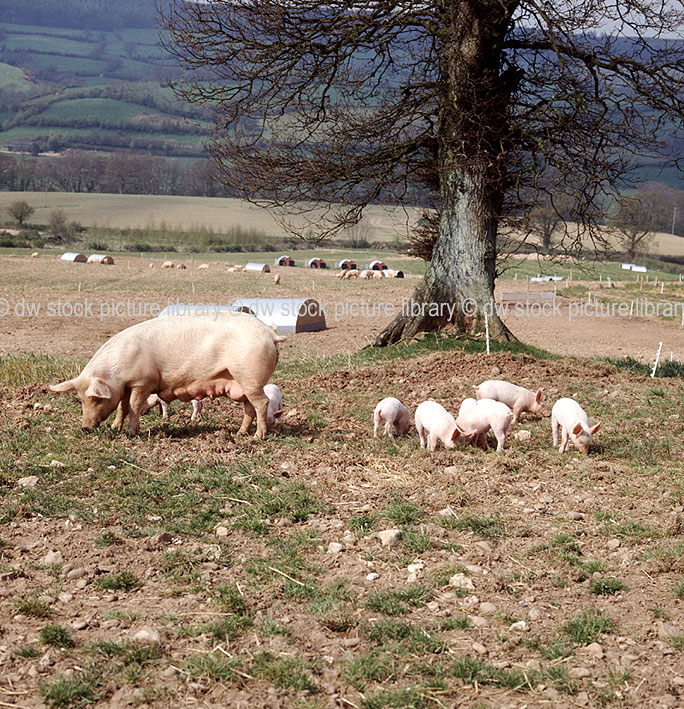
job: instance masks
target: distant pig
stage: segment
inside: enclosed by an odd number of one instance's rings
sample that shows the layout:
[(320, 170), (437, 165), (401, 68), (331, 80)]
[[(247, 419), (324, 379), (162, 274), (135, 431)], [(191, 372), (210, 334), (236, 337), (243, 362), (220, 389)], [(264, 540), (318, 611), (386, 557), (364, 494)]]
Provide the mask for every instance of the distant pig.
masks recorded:
[(96, 427), (119, 407), (114, 427), (120, 431), (128, 415), (130, 434), (139, 433), (140, 415), (150, 394), (156, 393), (166, 404), (178, 398), (183, 401), (200, 400), (206, 397), (230, 396), (244, 402), (244, 414), (239, 433), (247, 433), (256, 414), (258, 438), (266, 436), (268, 400), (264, 389), (277, 364), (279, 354), (278, 343), (284, 339), (253, 316), (245, 313), (225, 313), (219, 317), (209, 316), (167, 316), (145, 321), (119, 332), (102, 345), (77, 377), (49, 387), (53, 392), (76, 392), (82, 404), (82, 426), (87, 429)]
[[(168, 412), (169, 404), (162, 399), (156, 394), (151, 394), (147, 399), (145, 405), (141, 411), (141, 415), (146, 413), (156, 406), (159, 406), (162, 417), (164, 419), (168, 418)], [(198, 419), (203, 409), (203, 405), (202, 401), (193, 400), (192, 403), (193, 412), (191, 416), (191, 421), (194, 421)]]
[(374, 437), (378, 438), (381, 423), (384, 423), (385, 435), (391, 439), (394, 438), (392, 430), (393, 426), (400, 435), (404, 435), (408, 432), (410, 425), (410, 417), (408, 409), (397, 399), (393, 397), (386, 397), (377, 404), (374, 411)]
[(539, 388), (536, 392), (530, 390), (502, 380), (488, 380), (475, 387), (477, 399), (492, 399), (505, 404), (513, 410), (513, 423), (517, 423), (520, 418), (521, 413), (526, 412), (542, 416), (546, 415), (545, 405), (542, 401), (543, 389)]
[(446, 448), (453, 448), (458, 440), (462, 438), (466, 439), (472, 434), (467, 434), (458, 426), (456, 421), (451, 414), (438, 403), (431, 400), (420, 403), (415, 414), (415, 425), (419, 436), (421, 449), (426, 446), (426, 432), (428, 450), (435, 451), (437, 444), (440, 440)]
[(553, 446), (558, 446), (558, 434), (561, 430), (561, 442), (558, 450), (562, 453), (566, 451), (570, 441), (584, 454), (588, 454), (593, 435), (600, 428), (600, 422), (590, 427), (589, 417), (579, 404), (571, 398), (561, 398), (553, 406), (551, 415), (552, 419)]
[(497, 440), (497, 451), (503, 450), (508, 432), (513, 420), (513, 414), (510, 408), (504, 403), (487, 398), (476, 400), (472, 398), (467, 398), (462, 403), (459, 409), (459, 413), (456, 423), (463, 430), (468, 430), (473, 436), (471, 443), (478, 446), (484, 450), (488, 450), (487, 433), (491, 428)]

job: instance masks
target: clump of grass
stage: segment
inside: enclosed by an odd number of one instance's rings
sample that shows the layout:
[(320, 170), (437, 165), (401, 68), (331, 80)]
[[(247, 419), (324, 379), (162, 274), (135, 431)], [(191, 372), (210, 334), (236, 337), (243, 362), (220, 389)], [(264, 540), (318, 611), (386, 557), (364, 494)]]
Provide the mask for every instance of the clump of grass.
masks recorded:
[(562, 638), (553, 639), (547, 643), (543, 643), (537, 636), (532, 638), (523, 638), (521, 644), (537, 651), (544, 659), (553, 660), (558, 658), (570, 656), (573, 651), (572, 645)]
[(364, 698), (361, 705), (365, 709), (387, 709), (391, 708), (404, 709), (422, 709), (426, 706), (426, 693), (420, 689), (412, 688), (404, 688), (395, 690), (383, 690), (374, 695)]
[(94, 667), (87, 671), (75, 673), (71, 675), (61, 675), (50, 681), (41, 680), (39, 684), (39, 691), (45, 702), (55, 707), (62, 708), (77, 707), (97, 701), (99, 688), (102, 684), (100, 676)]
[(201, 655), (188, 658), (185, 663), (185, 669), (192, 677), (206, 677), (213, 681), (220, 682), (235, 680), (239, 675), (236, 671), (241, 667), (241, 661), (236, 657), (229, 657), (212, 653), (207, 655)]
[(669, 637), (668, 642), (672, 647), (678, 650), (684, 650), (684, 633), (675, 635)]
[(19, 599), (15, 601), (14, 605), (17, 613), (36, 618), (48, 618), (51, 614), (51, 610), (49, 605), (44, 601), (42, 601), (33, 596)]
[(385, 618), (370, 626), (365, 629), (365, 635), (371, 640), (382, 645), (392, 642), (395, 648), (399, 647), (414, 653), (440, 653), (445, 649), (446, 643), (431, 631), (421, 626), (412, 624), (405, 621), (389, 618)]
[(427, 603), (432, 595), (432, 591), (431, 587), (418, 584), (401, 589), (392, 589), (371, 593), (366, 602), (366, 607), (374, 611), (380, 612), (391, 616), (404, 615), (409, 612), (409, 607), (419, 607)]
[(673, 587), (673, 592), (675, 596), (681, 599), (684, 599), (684, 577)]
[(378, 515), (375, 513), (365, 513), (353, 518), (350, 522), (350, 526), (352, 530), (356, 534), (357, 538), (361, 538), (371, 533), (377, 527)]
[(217, 603), (224, 611), (238, 615), (245, 616), (250, 614), (250, 609), (243, 596), (240, 592), (236, 583), (220, 585), (214, 591)]
[(417, 506), (399, 499), (397, 499), (387, 505), (383, 512), (383, 515), (397, 525), (410, 525), (415, 524), (425, 517), (425, 512)]
[(530, 671), (499, 669), (478, 658), (466, 656), (455, 661), (450, 669), (452, 675), (469, 683), (487, 684), (514, 689), (520, 689), (525, 688), (534, 689), (540, 678), (539, 672)]
[(118, 545), (123, 544), (123, 540), (115, 533), (111, 531), (105, 531), (96, 537), (95, 543), (98, 548), (101, 548), (114, 545)]
[(461, 564), (446, 564), (437, 568), (430, 574), (429, 579), (437, 585), (442, 586), (447, 585), (452, 576), (459, 573), (465, 573), (466, 571), (465, 567)]
[(29, 645), (25, 646), (21, 646), (14, 649), (13, 654), (18, 657), (26, 658), (28, 659), (37, 657), (41, 654), (35, 647)]
[(107, 575), (97, 580), (94, 584), (99, 588), (105, 590), (120, 590), (128, 592), (134, 590), (143, 584), (132, 572), (126, 571), (116, 573)]
[(591, 608), (581, 612), (562, 626), (563, 632), (571, 638), (574, 642), (585, 645), (598, 641), (603, 633), (614, 631), (614, 623), (610, 617), (605, 613), (595, 608)]
[(199, 571), (201, 567), (201, 561), (181, 549), (173, 549), (164, 553), (159, 562), (159, 568), (166, 577), (177, 583), (192, 583), (199, 580)]
[(317, 685), (308, 670), (307, 663), (297, 658), (279, 658), (266, 650), (255, 655), (250, 674), (270, 681), (276, 687), (293, 689), (299, 691), (306, 691), (313, 692), (317, 690)]
[(39, 634), (39, 639), (46, 645), (55, 647), (66, 648), (74, 647), (75, 643), (69, 630), (63, 626), (58, 624), (48, 624), (42, 628)]
[(623, 591), (628, 591), (629, 587), (621, 580), (613, 578), (606, 578), (604, 579), (598, 579), (592, 582), (590, 590), (594, 595), (611, 595)]
[(395, 678), (397, 674), (395, 658), (389, 655), (381, 653), (379, 650), (374, 650), (360, 655), (350, 661), (345, 669), (345, 676), (346, 680), (360, 691), (363, 691), (368, 684), (372, 682), (384, 682)]
[(202, 627), (203, 632), (209, 633), (219, 640), (224, 642), (237, 639), (248, 629), (253, 625), (253, 618), (249, 616), (234, 615), (209, 622)]
[(444, 618), (440, 623), (440, 629), (444, 631), (457, 630), (469, 630), (475, 628), (467, 615), (462, 615), (456, 618)]

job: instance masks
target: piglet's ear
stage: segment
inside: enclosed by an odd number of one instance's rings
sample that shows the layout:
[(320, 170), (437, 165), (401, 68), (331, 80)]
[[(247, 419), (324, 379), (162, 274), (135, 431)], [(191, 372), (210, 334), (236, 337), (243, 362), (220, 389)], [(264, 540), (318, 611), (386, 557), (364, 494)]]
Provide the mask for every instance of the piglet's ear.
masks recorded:
[(571, 432), (575, 435), (579, 435), (582, 431), (582, 426), (580, 422), (576, 423)]
[(274, 418), (280, 418), (283, 412), (283, 409), (281, 409), (273, 413)]
[(49, 385), (48, 389), (53, 392), (62, 393), (73, 391), (75, 390), (75, 379), (71, 379), (54, 385)]
[(539, 388), (536, 393), (535, 398), (537, 402), (541, 401), (543, 394), (543, 389), (541, 388)]
[(590, 429), (592, 434), (593, 435), (600, 427), (601, 423), (599, 422), (598, 422)]
[(109, 385), (103, 380), (99, 378), (94, 378), (91, 382), (85, 394), (88, 397), (107, 399), (112, 399), (113, 393)]
[(457, 439), (462, 435), (462, 431), (457, 426), (452, 434), (451, 439), (452, 441)]

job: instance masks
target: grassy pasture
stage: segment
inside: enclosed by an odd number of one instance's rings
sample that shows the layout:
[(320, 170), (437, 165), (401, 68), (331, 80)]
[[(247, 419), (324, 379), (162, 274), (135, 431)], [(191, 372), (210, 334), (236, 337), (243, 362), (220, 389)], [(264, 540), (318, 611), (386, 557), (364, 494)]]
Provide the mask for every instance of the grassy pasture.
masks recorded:
[(24, 91), (30, 88), (31, 84), (25, 73), (21, 68), (0, 62), (0, 89), (9, 89), (13, 91)]
[[(84, 226), (123, 229), (159, 228), (162, 224), (167, 228), (179, 231), (204, 227), (219, 232), (239, 225), (245, 229), (255, 229), (269, 236), (283, 236), (284, 232), (268, 211), (235, 199), (173, 196), (99, 194), (9, 192), (0, 192), (0, 213), (14, 201), (25, 200), (37, 210), (31, 219), (37, 224), (46, 224), (51, 210), (58, 208), (65, 210), (68, 220), (78, 222)], [(385, 241), (404, 240), (406, 214), (401, 209), (379, 206), (371, 206), (357, 233), (371, 241)], [(417, 219), (420, 213), (417, 209), (409, 212), (409, 219)]]
[(42, 120), (58, 120), (73, 119), (82, 116), (102, 115), (107, 117), (101, 121), (104, 126), (122, 121), (163, 119), (166, 115), (156, 110), (128, 102), (105, 98), (83, 98), (81, 99), (67, 99), (53, 103), (44, 111), (40, 114)]

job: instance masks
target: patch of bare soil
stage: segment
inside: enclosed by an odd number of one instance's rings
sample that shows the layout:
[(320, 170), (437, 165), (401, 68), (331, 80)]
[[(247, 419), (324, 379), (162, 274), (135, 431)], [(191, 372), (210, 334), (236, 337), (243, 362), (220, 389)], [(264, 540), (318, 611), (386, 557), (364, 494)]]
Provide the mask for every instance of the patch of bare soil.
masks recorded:
[[(658, 401), (681, 401), (681, 383), (662, 379), (651, 394), (650, 383), (599, 364), (571, 360), (545, 361), (507, 354), (467, 356), (457, 352), (431, 354), (412, 360), (318, 374), (297, 382), (282, 382), (288, 412), (285, 431), (263, 442), (236, 438), (240, 411), (228, 402), (212, 402), (208, 422), (188, 430), (189, 407), (177, 407), (168, 424), (149, 417), (140, 438), (112, 437), (128, 454), (109, 469), (73, 470), (53, 487), (56, 495), (82, 478), (94, 487), (102, 477), (137, 472), (141, 479), (160, 478), (159, 495), (172, 494), (161, 484), (171, 466), (258, 460), (257, 471), (274, 482), (301, 482), (311, 489), (322, 508), (301, 521), (277, 513), (264, 520), (269, 536), (259, 536), (231, 523), (251, 502), (239, 498), (223, 500), (227, 522), (220, 535), (158, 535), (168, 521), (142, 515), (138, 529), (123, 529), (115, 503), (93, 523), (80, 518), (45, 517), (11, 506), (2, 525), (0, 608), (0, 706), (43, 707), (39, 683), (84, 670), (92, 643), (131, 639), (146, 626), (159, 633), (159, 656), (136, 675), (121, 675), (96, 688), (99, 706), (360, 707), (366, 698), (399, 686), (423, 687), (413, 706), (684, 706), (682, 650), (672, 639), (684, 631), (681, 600), (672, 591), (684, 571), (680, 549), (684, 512), (670, 461), (682, 457), (682, 423), (678, 410), (664, 417)], [(562, 455), (551, 448), (549, 419), (524, 419), (516, 429), (530, 431), (528, 441), (511, 437), (503, 454), (467, 449), (420, 451), (415, 433), (395, 443), (371, 438), (370, 412), (380, 396), (396, 394), (411, 408), (431, 396), (453, 411), (478, 381), (495, 376), (543, 388), (549, 403), (563, 395), (577, 396), (599, 410), (604, 423), (588, 459), (574, 452)], [(388, 617), (368, 605), (375, 592), (412, 588), (417, 583), (431, 587), (430, 599), (407, 608), (400, 617), (446, 642), (438, 655), (421, 648), (397, 657), (392, 673), (354, 683), (350, 665), (383, 650), (369, 630)], [(317, 609), (271, 560), (261, 587), (250, 572), (251, 560), (273, 553), (273, 540), (292, 540), (308, 533), (317, 541), (306, 550), (307, 561), (321, 570), (315, 580), (320, 590), (344, 580), (349, 596), (342, 615)], [(255, 622), (249, 631), (221, 641), (206, 630), (189, 631), (222, 616), (214, 601), (218, 586), (236, 583)], [(546, 676), (518, 687), (484, 683), (446, 673), (443, 687), (429, 678), (466, 656), (502, 672)], [(59, 436), (32, 406), (46, 401), (36, 387), (5, 392), (4, 413), (20, 426), (27, 418), (49, 448)], [(310, 664), (317, 688), (309, 693), (257, 674), (255, 661), (264, 654)], [(572, 642), (563, 624), (591, 609), (610, 618), (611, 626), (589, 642)], [(47, 621), (68, 627), (76, 645), (72, 649), (46, 648), (36, 638)], [(239, 671), (217, 676), (190, 672), (191, 661), (207, 657), (242, 660)], [(168, 571), (169, 551), (195, 559), (194, 581), (171, 582)], [(100, 589), (97, 581), (127, 570), (142, 583), (131, 591)], [(51, 612), (48, 620), (18, 612), (17, 599), (43, 597)], [(413, 525), (389, 517), (388, 506), (399, 502), (423, 510)], [(376, 532), (393, 526), (412, 530), (402, 544), (383, 548)], [(464, 573), (473, 586), (464, 592), (437, 579), (446, 570)], [(603, 595), (593, 592), (596, 583), (610, 579), (624, 583), (623, 589)], [(377, 526), (357, 533), (359, 517), (377, 515)], [(116, 532), (117, 542), (100, 548), (95, 540), (105, 532)], [(46, 566), (46, 553), (59, 552), (66, 566)], [(653, 445), (653, 462), (641, 447), (630, 448), (634, 439)], [(656, 457), (668, 449), (667, 463), (659, 476)], [(63, 425), (78, 425), (74, 404)], [(28, 645), (38, 651), (35, 658), (16, 654)], [(549, 650), (558, 642), (571, 648), (555, 656)], [(331, 553), (329, 543), (339, 541), (342, 550)], [(281, 630), (266, 634), (267, 621)]]

